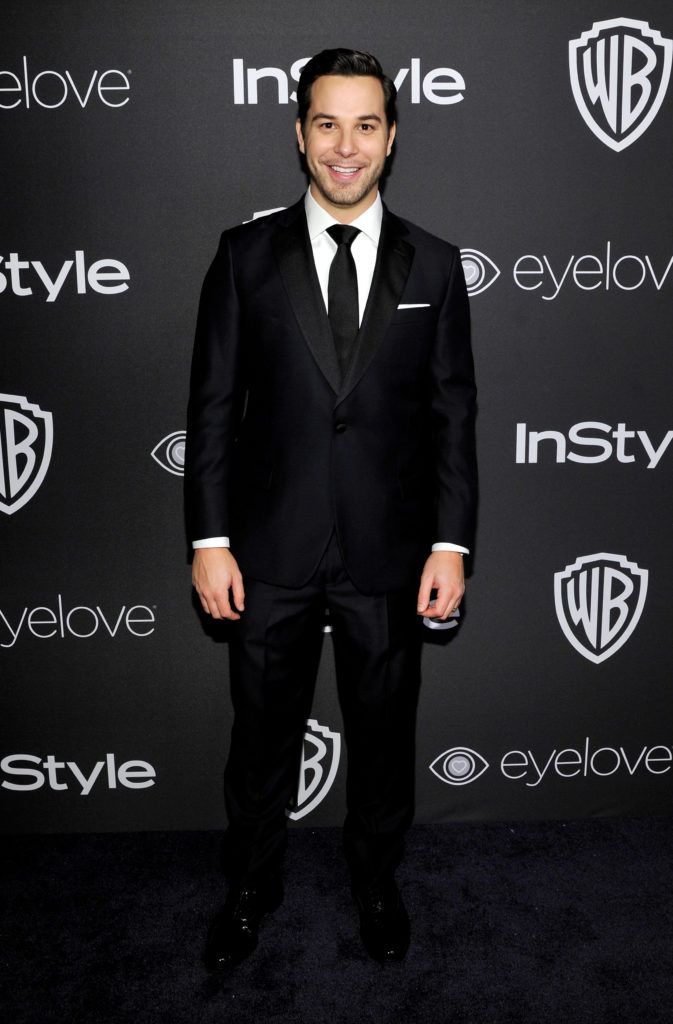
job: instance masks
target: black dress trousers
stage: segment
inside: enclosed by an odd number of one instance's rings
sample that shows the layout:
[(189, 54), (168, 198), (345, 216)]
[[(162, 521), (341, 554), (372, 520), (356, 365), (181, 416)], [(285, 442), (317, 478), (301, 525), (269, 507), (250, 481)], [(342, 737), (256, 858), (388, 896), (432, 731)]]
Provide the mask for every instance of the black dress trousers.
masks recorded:
[(357, 590), (345, 570), (334, 530), (314, 576), (303, 588), (287, 588), (245, 578), (245, 612), (233, 625), (230, 649), (232, 698), (235, 714), (225, 778), (225, 798), (229, 825), (225, 837), (225, 855), (229, 880), (241, 884), (259, 884), (280, 871), (286, 838), (286, 810), (296, 792), (306, 720), (310, 713), (323, 636), (324, 610), (329, 608), (339, 698), (343, 717), (348, 762), (347, 811), (343, 832), (346, 858), (355, 887), (392, 875), (402, 855), (404, 833), (411, 823), (414, 809), (415, 722), (420, 678), (421, 621), (416, 612), (417, 585), (379, 595), (365, 595)]

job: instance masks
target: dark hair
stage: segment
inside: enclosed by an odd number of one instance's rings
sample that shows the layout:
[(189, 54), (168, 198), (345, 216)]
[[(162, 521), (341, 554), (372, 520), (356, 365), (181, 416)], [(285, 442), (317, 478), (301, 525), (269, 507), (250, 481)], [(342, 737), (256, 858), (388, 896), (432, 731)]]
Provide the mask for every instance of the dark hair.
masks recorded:
[(397, 91), (393, 81), (385, 75), (378, 59), (369, 53), (343, 48), (325, 49), (311, 58), (302, 70), (297, 89), (298, 112), (297, 116), (303, 128), (310, 104), (312, 84), (317, 78), (327, 75), (356, 76), (370, 76), (379, 80), (383, 89), (385, 110), (388, 128), (397, 121), (396, 103)]

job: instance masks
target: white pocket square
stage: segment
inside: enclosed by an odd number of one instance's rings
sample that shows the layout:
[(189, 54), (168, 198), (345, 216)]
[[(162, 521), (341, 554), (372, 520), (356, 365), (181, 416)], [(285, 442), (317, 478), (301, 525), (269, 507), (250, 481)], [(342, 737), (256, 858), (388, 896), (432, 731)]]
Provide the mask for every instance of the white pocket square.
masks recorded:
[(398, 305), (398, 310), (406, 309), (419, 308), (430, 308), (430, 303), (403, 303)]

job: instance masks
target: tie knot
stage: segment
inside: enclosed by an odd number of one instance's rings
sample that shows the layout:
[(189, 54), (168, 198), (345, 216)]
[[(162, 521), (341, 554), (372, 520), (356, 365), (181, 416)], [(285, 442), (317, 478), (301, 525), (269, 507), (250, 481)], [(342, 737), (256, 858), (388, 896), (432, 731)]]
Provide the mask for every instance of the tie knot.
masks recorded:
[(345, 245), (350, 248), (351, 244), (360, 232), (360, 229), (347, 225), (335, 224), (326, 229), (328, 233), (338, 246)]

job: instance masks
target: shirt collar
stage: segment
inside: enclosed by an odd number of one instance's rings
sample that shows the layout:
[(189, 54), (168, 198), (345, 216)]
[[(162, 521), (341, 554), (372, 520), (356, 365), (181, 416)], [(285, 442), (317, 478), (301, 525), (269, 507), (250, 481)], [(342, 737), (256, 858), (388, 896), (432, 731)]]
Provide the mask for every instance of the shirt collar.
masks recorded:
[[(315, 200), (309, 188), (306, 193), (304, 203), (309, 235), (312, 241), (329, 227), (340, 222), (333, 217)], [(383, 211), (381, 196), (378, 192), (374, 203), (362, 214), (349, 224), (363, 232), (377, 247), (379, 241)]]

